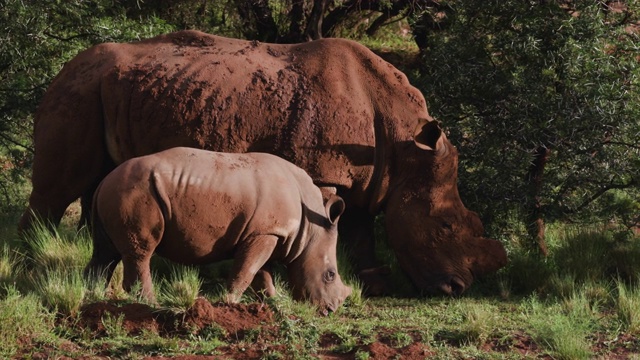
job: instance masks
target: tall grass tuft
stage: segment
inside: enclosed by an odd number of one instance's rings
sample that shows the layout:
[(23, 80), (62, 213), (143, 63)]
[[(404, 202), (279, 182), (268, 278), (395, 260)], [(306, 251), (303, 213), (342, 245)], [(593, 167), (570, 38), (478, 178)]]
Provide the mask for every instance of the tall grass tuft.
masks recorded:
[(500, 318), (496, 309), (490, 306), (461, 299), (455, 302), (450, 309), (454, 313), (459, 313), (461, 316), (461, 323), (456, 324), (456, 328), (459, 340), (463, 343), (471, 344), (479, 346), (488, 340), (500, 326)]
[(87, 231), (83, 231), (77, 232), (70, 236), (51, 229), (46, 226), (41, 222), (36, 222), (35, 226), (26, 235), (25, 239), (28, 246), (28, 251), (33, 261), (34, 265), (41, 269), (63, 269), (84, 268), (91, 256), (92, 250), (92, 244)]
[(618, 294), (616, 308), (616, 312), (618, 319), (625, 329), (630, 333), (637, 336), (640, 336), (640, 289), (638, 285), (634, 286), (630, 286), (621, 281), (619, 281), (617, 285), (617, 292)]
[(605, 231), (601, 231), (589, 229), (577, 229), (567, 226), (559, 233), (561, 246), (554, 251), (553, 256), (558, 268), (562, 273), (572, 275), (576, 281), (581, 283), (593, 281), (602, 281), (611, 272), (611, 251), (614, 246), (612, 237)]
[(4, 293), (2, 289), (9, 285), (15, 283), (18, 276), (23, 272), (23, 268), (21, 260), (18, 254), (12, 251), (9, 245), (5, 244), (2, 248), (2, 250), (0, 253), (0, 294)]
[(553, 268), (549, 261), (529, 252), (522, 251), (510, 254), (509, 263), (507, 267), (504, 271), (505, 273), (503, 283), (509, 285), (508, 292), (511, 293), (528, 295), (534, 293), (539, 292), (547, 287), (553, 274)]
[(509, 292), (525, 295), (537, 294), (545, 296), (568, 297), (579, 288), (588, 287), (593, 291), (592, 296), (599, 296), (600, 300), (611, 301), (607, 288), (613, 279), (621, 277), (627, 281), (636, 281), (640, 275), (640, 263), (636, 259), (640, 258), (640, 242), (615, 238), (612, 232), (594, 227), (563, 226), (549, 226), (547, 240), (551, 254), (546, 258), (522, 249), (513, 251), (509, 256), (510, 263), (503, 272), (504, 282), (510, 286)]
[(590, 359), (592, 355), (591, 347), (587, 339), (592, 330), (591, 318), (582, 318), (579, 314), (583, 313), (583, 309), (570, 310), (567, 314), (558, 304), (544, 304), (532, 297), (529, 303), (530, 308), (526, 316), (526, 320), (529, 324), (531, 328), (530, 330), (535, 341), (539, 344), (553, 352), (555, 358), (564, 359)]
[(179, 312), (184, 312), (193, 306), (201, 290), (202, 282), (199, 276), (199, 272), (197, 268), (192, 267), (175, 265), (172, 270), (168, 279), (161, 279), (160, 303), (167, 307)]
[(7, 286), (4, 290), (7, 295), (0, 300), (0, 345), (0, 358), (13, 358), (19, 347), (18, 339), (33, 338), (41, 338), (54, 337), (50, 334), (54, 326), (55, 314), (44, 308), (38, 297), (34, 294), (23, 295), (13, 286)]
[(46, 306), (62, 315), (73, 317), (77, 315), (83, 302), (87, 288), (80, 269), (72, 270), (68, 271), (64, 269), (48, 269), (35, 280), (35, 291)]
[(614, 276), (631, 283), (636, 283), (640, 284), (640, 261), (637, 260), (640, 259), (640, 238), (636, 237), (635, 240), (631, 234), (615, 242), (615, 246), (611, 249), (610, 262), (611, 272), (615, 272)]

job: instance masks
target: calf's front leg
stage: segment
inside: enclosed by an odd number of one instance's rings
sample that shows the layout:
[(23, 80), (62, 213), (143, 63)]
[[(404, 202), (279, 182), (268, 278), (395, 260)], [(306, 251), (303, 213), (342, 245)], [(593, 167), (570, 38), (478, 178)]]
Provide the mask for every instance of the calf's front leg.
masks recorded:
[(261, 269), (257, 272), (251, 284), (252, 291), (255, 291), (259, 298), (262, 299), (269, 297), (272, 297), (276, 295), (276, 291), (271, 272), (271, 267), (267, 264)]
[(234, 258), (233, 266), (228, 281), (228, 288), (229, 292), (226, 297), (226, 301), (232, 303), (238, 302), (244, 292), (249, 286), (258, 272), (270, 259), (278, 243), (278, 237), (274, 235), (257, 235), (246, 239), (237, 249)]

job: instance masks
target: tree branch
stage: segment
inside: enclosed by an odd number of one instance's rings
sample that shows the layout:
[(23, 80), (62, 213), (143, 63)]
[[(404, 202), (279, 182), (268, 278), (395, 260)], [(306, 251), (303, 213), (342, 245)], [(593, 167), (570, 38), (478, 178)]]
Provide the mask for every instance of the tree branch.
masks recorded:
[(43, 34), (47, 36), (57, 40), (66, 42), (69, 41), (79, 38), (95, 36), (98, 36), (98, 34), (94, 33), (77, 34), (66, 38), (55, 35), (49, 32), (44, 32)]
[(604, 186), (593, 194), (581, 204), (575, 208), (568, 211), (569, 214), (573, 214), (579, 212), (590, 204), (605, 193), (610, 190), (617, 189), (625, 189), (639, 185), (637, 179), (632, 179), (629, 183), (625, 184), (615, 184), (611, 183), (605, 186)]
[(634, 144), (618, 141), (607, 141), (602, 144), (604, 145), (610, 145), (608, 144), (614, 145), (618, 145), (625, 146), (631, 148), (640, 150), (640, 145)]
[(0, 139), (1, 139), (7, 143), (9, 143), (13, 145), (21, 147), (32, 154), (34, 153), (34, 149), (23, 144), (9, 137), (2, 133), (0, 133)]

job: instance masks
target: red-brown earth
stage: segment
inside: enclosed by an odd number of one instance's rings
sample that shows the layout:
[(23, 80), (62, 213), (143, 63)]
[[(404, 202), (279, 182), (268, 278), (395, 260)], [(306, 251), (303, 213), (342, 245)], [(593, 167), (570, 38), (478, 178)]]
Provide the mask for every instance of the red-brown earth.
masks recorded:
[[(188, 338), (195, 336), (205, 337), (212, 334), (225, 343), (208, 354), (166, 356), (150, 355), (143, 358), (150, 360), (169, 359), (192, 360), (230, 359), (295, 358), (297, 352), (320, 359), (355, 359), (356, 352), (369, 354), (369, 359), (425, 359), (436, 354), (435, 349), (425, 342), (418, 330), (403, 330), (408, 336), (401, 345), (393, 335), (400, 329), (376, 328), (374, 341), (361, 339), (345, 351), (341, 351), (342, 341), (338, 335), (331, 333), (320, 334), (315, 353), (308, 354), (301, 344), (286, 343), (281, 332), (283, 323), (266, 303), (237, 304), (213, 303), (200, 297), (192, 308), (182, 314), (166, 310), (159, 310), (144, 304), (119, 301), (104, 301), (85, 305), (78, 320), (71, 321), (62, 319), (58, 321), (70, 323), (60, 325), (74, 327), (93, 339), (108, 338), (113, 323), (105, 325), (105, 319), (118, 319), (119, 332), (133, 337), (146, 333), (156, 334), (164, 338), (182, 339), (186, 343)], [(59, 359), (107, 359), (122, 356), (117, 352), (105, 342), (102, 348), (92, 350), (92, 355), (73, 355), (82, 353), (81, 345), (71, 341), (64, 342), (55, 349), (51, 349), (51, 345), (33, 344), (31, 339), (23, 339), (23, 349), (17, 358), (50, 359), (50, 353), (68, 353), (70, 357), (55, 355)], [(548, 353), (534, 342), (532, 338), (523, 332), (518, 332), (506, 337), (486, 340), (478, 349), (487, 353), (519, 353), (524, 357), (544, 359), (553, 359)], [(612, 341), (596, 336), (595, 354), (605, 359), (627, 359), (640, 348), (640, 338), (622, 334)], [(458, 353), (459, 340), (446, 334), (434, 334), (434, 340), (451, 348), (454, 358), (465, 358), (464, 353)]]

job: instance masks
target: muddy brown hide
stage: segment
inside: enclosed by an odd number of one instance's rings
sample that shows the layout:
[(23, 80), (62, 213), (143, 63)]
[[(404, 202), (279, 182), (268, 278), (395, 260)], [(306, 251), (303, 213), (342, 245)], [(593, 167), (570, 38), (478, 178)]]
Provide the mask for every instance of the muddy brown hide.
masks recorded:
[(94, 196), (94, 252), (85, 272), (92, 274), (106, 273), (108, 280), (120, 259), (123, 264), (123, 286), (128, 292), (139, 280), (143, 296), (154, 300), (150, 270), (150, 257), (155, 253), (172, 261), (184, 264), (203, 264), (233, 258), (234, 262), (229, 279), (229, 299), (236, 302), (263, 266), (272, 261), (280, 261), (288, 265), (295, 299), (308, 299), (324, 312), (336, 310), (352, 290), (343, 284), (337, 270), (336, 250), (337, 240), (337, 221), (344, 208), (343, 200), (334, 195), (324, 207), (321, 192), (304, 171), (276, 156), (261, 153), (241, 154), (216, 153), (198, 149), (178, 147), (155, 154), (132, 159), (119, 166), (101, 182)]
[[(470, 285), (475, 275), (490, 272), (504, 265), (505, 251), (499, 243), (482, 238), (477, 216), (464, 207), (458, 196), (455, 176), (441, 179), (443, 184), (435, 184), (434, 179), (443, 165), (457, 167), (457, 154), (438, 160), (437, 147), (453, 148), (429, 114), (422, 94), (408, 83), (406, 76), (362, 45), (342, 39), (325, 39), (297, 45), (278, 45), (224, 38), (193, 31), (183, 31), (129, 44), (102, 44), (88, 49), (66, 64), (45, 95), (35, 119), (35, 154), (30, 202), (21, 222), (22, 230), (31, 226), (31, 211), (57, 224), (68, 205), (80, 196), (87, 206), (94, 188), (113, 166), (133, 157), (152, 153), (176, 146), (186, 146), (226, 152), (260, 151), (278, 155), (305, 169), (325, 194), (336, 193), (345, 199), (347, 208), (340, 225), (341, 238), (351, 244), (353, 261), (359, 271), (376, 267), (373, 235), (374, 217), (382, 211), (403, 222), (405, 232), (388, 231), (388, 241), (395, 250), (404, 269), (421, 288), (458, 289), (453, 293), (459, 293)], [(454, 232), (440, 234), (432, 227), (439, 222), (444, 207)], [(368, 279), (367, 288), (376, 293), (376, 281)], [(452, 199), (456, 206), (436, 203), (443, 198)], [(433, 191), (449, 193), (434, 197)]]
[[(461, 294), (475, 277), (496, 271), (507, 263), (507, 256), (504, 248), (500, 242), (483, 237), (484, 228), (477, 214), (471, 211), (466, 210), (460, 199), (456, 186), (458, 153), (456, 148), (449, 143), (443, 133), (440, 139), (433, 144), (435, 150), (431, 156), (417, 156), (421, 149), (417, 148), (413, 142), (406, 142), (398, 147), (398, 152), (405, 155), (398, 157), (397, 168), (391, 171), (398, 172), (403, 181), (404, 187), (391, 189), (385, 218), (386, 228), (390, 238), (396, 239), (391, 244), (402, 268), (409, 268), (415, 264), (424, 264), (421, 268), (408, 272), (414, 284), (427, 293)], [(402, 172), (403, 168), (420, 168), (426, 170), (422, 174)], [(417, 238), (426, 239), (418, 244), (413, 241)], [(422, 126), (434, 126), (434, 123), (426, 123)], [(466, 239), (466, 241), (453, 241), (449, 239)], [(417, 223), (422, 223), (422, 227), (412, 226)], [(439, 256), (429, 256), (436, 251)]]

